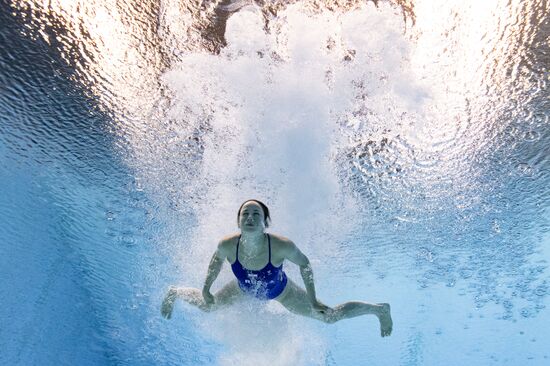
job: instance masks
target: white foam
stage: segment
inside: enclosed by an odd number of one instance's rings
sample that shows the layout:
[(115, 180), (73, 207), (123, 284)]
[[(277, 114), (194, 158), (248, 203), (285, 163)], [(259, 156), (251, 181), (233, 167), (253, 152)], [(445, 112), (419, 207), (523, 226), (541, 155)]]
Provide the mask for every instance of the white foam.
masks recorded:
[[(195, 184), (205, 186), (203, 198), (194, 205), (198, 224), (187, 245), (195, 257), (177, 258), (183, 265), (183, 277), (200, 284), (217, 238), (236, 230), (236, 210), (241, 202), (252, 197), (266, 201), (273, 213), (274, 231), (291, 237), (315, 263), (323, 262), (354, 224), (355, 209), (351, 199), (343, 194), (337, 178), (334, 156), (337, 147), (347, 138), (338, 127), (338, 121), (349, 114), (356, 104), (357, 82), (362, 82), (364, 91), (374, 103), (368, 106), (378, 113), (387, 114), (388, 101), (402, 109), (416, 102), (419, 96), (410, 88), (402, 87), (410, 81), (402, 69), (408, 52), (407, 41), (399, 30), (400, 15), (391, 8), (382, 6), (380, 11), (371, 6), (342, 16), (328, 12), (312, 14), (298, 4), (289, 7), (270, 23), (270, 32), (265, 32), (261, 13), (253, 6), (247, 6), (229, 18), (226, 31), (227, 46), (219, 55), (190, 54), (162, 78), (173, 96), (170, 119), (187, 121), (186, 128), (207, 124), (210, 130), (206, 137), (201, 170)], [(205, 318), (203, 331), (226, 347), (219, 361), (224, 365), (304, 365), (325, 363), (324, 341), (313, 322), (290, 315), (237, 307)], [(231, 277), (226, 269), (216, 284), (220, 286)], [(346, 61), (345, 57), (351, 49), (355, 59)], [(384, 121), (384, 126), (391, 127), (396, 121)]]

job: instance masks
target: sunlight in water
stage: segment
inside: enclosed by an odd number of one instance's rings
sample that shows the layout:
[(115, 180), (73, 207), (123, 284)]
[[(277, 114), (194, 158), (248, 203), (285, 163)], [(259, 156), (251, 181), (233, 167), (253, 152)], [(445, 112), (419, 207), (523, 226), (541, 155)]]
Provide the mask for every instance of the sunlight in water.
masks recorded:
[[(546, 2), (512, 0), (407, 2), (415, 15), (403, 20), (404, 11), (390, 2), (316, 1), (288, 2), (168, 1), (151, 2), (71, 1), (30, 2), (17, 0), (11, 6), (26, 35), (45, 40), (66, 64), (69, 78), (94, 106), (108, 113), (104, 138), (130, 177), (106, 211), (99, 193), (90, 192), (90, 202), (100, 214), (99, 223), (65, 228), (79, 242), (90, 230), (98, 230), (98, 239), (85, 251), (76, 245), (75, 272), (89, 274), (90, 291), (104, 296), (96, 315), (102, 333), (90, 342), (100, 349), (106, 343), (121, 360), (163, 364), (190, 362), (199, 364), (280, 365), (357, 364), (357, 359), (389, 364), (442, 364), (452, 349), (460, 363), (475, 363), (481, 355), (487, 364), (499, 364), (501, 353), (513, 362), (521, 360), (513, 347), (527, 347), (540, 358), (544, 353), (535, 341), (548, 292), (547, 261), (539, 256), (540, 239), (548, 230), (548, 213), (545, 203), (548, 191), (548, 110), (546, 57), (541, 15)], [(171, 323), (160, 318), (158, 308), (168, 282), (200, 288), (217, 239), (234, 232), (237, 205), (251, 196), (267, 201), (273, 215), (272, 231), (292, 238), (313, 262), (320, 298), (331, 304), (351, 299), (392, 302), (398, 315), (396, 332), (388, 342), (379, 339), (374, 318), (327, 327), (290, 315), (277, 304), (244, 303), (220, 313), (204, 314), (180, 303)], [(82, 129), (74, 133), (76, 142), (84, 138), (89, 121), (76, 121), (60, 121), (61, 136), (71, 123)], [(68, 190), (75, 198), (90, 190), (87, 182)], [(492, 341), (501, 333), (516, 343), (505, 348)], [(233, 278), (226, 266), (215, 285), (220, 287)], [(131, 201), (140, 213), (116, 211)], [(299, 282), (298, 270), (290, 264), (284, 269)], [(152, 244), (134, 245), (139, 234)], [(530, 55), (536, 47), (542, 56), (535, 61)], [(107, 178), (101, 189), (115, 189)], [(75, 169), (72, 161), (58, 171)], [(66, 146), (52, 138), (52, 145)]]
[[(120, 8), (113, 2), (100, 0), (92, 1), (53, 0), (48, 2), (37, 2), (17, 1), (14, 5), (21, 11), (30, 15), (38, 24), (34, 24), (49, 42), (62, 50), (62, 57), (76, 69), (75, 82), (81, 84), (100, 100), (106, 110), (118, 114), (132, 115), (136, 118), (144, 118), (149, 112), (144, 106), (149, 105), (159, 92), (157, 80), (162, 61), (158, 46), (154, 45), (148, 29), (141, 26), (139, 22), (145, 22), (151, 15), (148, 10), (144, 12), (137, 8)], [(45, 32), (52, 27), (65, 29), (53, 38)], [(49, 17), (48, 22), (40, 23), (41, 17)]]

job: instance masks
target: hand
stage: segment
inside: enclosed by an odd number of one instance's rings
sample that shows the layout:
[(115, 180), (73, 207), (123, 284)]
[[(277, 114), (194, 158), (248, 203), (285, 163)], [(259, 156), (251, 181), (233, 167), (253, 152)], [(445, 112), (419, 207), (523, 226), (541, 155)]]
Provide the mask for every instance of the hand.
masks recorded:
[(172, 314), (174, 303), (176, 299), (177, 295), (177, 291), (178, 290), (173, 287), (171, 287), (168, 292), (161, 306), (161, 315), (167, 319), (170, 319)]
[(214, 304), (215, 300), (214, 296), (211, 294), (209, 290), (203, 290), (202, 294), (205, 302), (208, 305)]
[(313, 300), (315, 301), (312, 301), (312, 306), (314, 310), (322, 314), (326, 314), (333, 309), (323, 304), (317, 300)]

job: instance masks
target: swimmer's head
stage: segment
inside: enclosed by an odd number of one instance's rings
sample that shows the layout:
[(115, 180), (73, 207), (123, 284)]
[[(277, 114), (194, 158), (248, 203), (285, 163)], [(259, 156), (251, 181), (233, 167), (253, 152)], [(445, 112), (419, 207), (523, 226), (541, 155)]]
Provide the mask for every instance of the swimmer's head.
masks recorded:
[(239, 228), (244, 229), (248, 228), (253, 229), (258, 225), (262, 226), (262, 229), (268, 227), (271, 220), (269, 210), (267, 206), (262, 202), (253, 198), (242, 203), (238, 211), (237, 218), (237, 223)]

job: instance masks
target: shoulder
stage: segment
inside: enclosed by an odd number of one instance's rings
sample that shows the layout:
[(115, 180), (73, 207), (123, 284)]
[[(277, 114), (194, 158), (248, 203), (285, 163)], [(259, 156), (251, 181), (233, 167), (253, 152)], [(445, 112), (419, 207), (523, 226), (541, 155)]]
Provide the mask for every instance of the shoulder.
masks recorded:
[(272, 247), (274, 248), (274, 252), (281, 258), (290, 260), (292, 262), (301, 266), (306, 264), (310, 262), (306, 257), (295, 244), (293, 241), (285, 237), (273, 234), (269, 234), (272, 238)]
[(220, 240), (217, 247), (219, 252), (222, 254), (226, 254), (226, 256), (229, 252), (233, 251), (236, 246), (237, 241), (239, 237), (239, 234), (233, 234), (225, 237)]
[(291, 240), (283, 236), (275, 234), (269, 233), (269, 235), (271, 239), (272, 245), (278, 249), (276, 250), (285, 251), (292, 251), (296, 249), (296, 247), (295, 243)]

